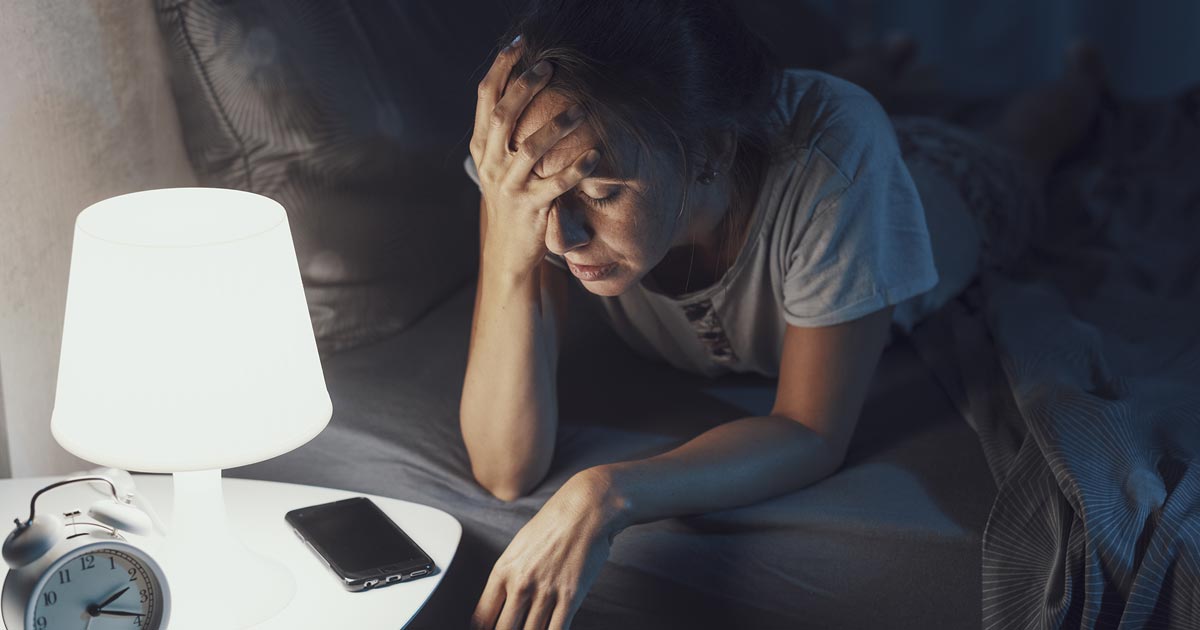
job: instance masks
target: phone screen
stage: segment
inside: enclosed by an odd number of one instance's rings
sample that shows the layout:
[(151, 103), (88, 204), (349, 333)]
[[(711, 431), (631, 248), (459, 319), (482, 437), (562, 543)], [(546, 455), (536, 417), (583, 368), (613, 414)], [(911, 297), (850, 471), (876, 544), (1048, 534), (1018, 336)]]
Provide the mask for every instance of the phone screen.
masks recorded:
[(373, 503), (364, 497), (347, 500), (296, 510), (288, 514), (288, 520), (324, 555), (344, 572), (357, 573), (388, 566), (430, 562), (427, 555), (418, 547)]

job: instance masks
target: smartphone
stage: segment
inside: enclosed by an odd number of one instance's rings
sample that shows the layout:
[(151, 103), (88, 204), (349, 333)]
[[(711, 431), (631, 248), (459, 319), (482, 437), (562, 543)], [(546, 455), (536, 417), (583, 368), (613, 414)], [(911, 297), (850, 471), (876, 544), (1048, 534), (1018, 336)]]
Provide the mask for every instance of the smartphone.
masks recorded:
[(291, 510), (284, 517), (300, 538), (337, 577), (346, 590), (361, 591), (435, 574), (437, 568), (431, 558), (375, 504), (366, 497), (356, 497), (334, 502)]

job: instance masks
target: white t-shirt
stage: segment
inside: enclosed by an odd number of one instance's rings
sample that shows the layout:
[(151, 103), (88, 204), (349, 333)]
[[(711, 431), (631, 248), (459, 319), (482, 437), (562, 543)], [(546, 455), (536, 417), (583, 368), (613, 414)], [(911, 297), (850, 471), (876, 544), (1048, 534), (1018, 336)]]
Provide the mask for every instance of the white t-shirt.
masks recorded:
[[(855, 319), (931, 290), (938, 280), (921, 198), (901, 154), (889, 116), (868, 92), (854, 84), (817, 70), (787, 69), (780, 93), (780, 113), (788, 122), (782, 127), (797, 147), (786, 158), (770, 165), (752, 215), (746, 242), (731, 268), (712, 286), (676, 297), (658, 291), (651, 275), (616, 298), (596, 296), (615, 331), (640, 354), (664, 360), (681, 369), (714, 376), (730, 371), (778, 375), (786, 326), (822, 327)], [(468, 174), (479, 183), (471, 157), (464, 162)], [(560, 258), (552, 254), (547, 258), (566, 269)]]

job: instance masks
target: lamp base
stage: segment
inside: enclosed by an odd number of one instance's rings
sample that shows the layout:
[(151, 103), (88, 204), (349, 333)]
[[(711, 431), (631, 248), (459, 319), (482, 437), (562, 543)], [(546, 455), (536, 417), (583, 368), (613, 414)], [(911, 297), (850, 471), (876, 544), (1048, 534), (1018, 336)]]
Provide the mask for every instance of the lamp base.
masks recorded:
[(270, 619), (289, 605), (296, 592), (296, 582), (290, 571), (279, 562), (251, 550), (230, 530), (222, 491), (220, 470), (174, 473), (174, 508), (171, 526), (162, 550), (162, 562), (172, 594), (171, 630), (246, 628)]

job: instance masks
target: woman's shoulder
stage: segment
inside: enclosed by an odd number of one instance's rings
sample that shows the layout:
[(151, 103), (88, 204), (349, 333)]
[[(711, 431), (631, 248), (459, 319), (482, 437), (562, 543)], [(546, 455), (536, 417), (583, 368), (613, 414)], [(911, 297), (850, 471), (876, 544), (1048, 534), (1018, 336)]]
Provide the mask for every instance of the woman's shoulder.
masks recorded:
[(820, 70), (800, 68), (791, 68), (783, 70), (778, 92), (780, 104), (785, 111), (789, 112), (794, 120), (798, 117), (830, 123), (843, 121), (862, 115), (887, 117), (883, 107), (871, 93), (855, 83)]
[(890, 118), (872, 95), (854, 83), (817, 70), (789, 69), (784, 74), (780, 104), (784, 111), (795, 150), (777, 151), (766, 189), (770, 207), (761, 229), (779, 265), (789, 264), (807, 239), (821, 238), (811, 230), (818, 215), (823, 216), (824, 228), (837, 233), (839, 222), (852, 220), (861, 213), (856, 202), (844, 207), (853, 198), (895, 194), (888, 190), (900, 155)]
[(818, 70), (795, 68), (784, 71), (780, 89), (779, 106), (785, 122), (785, 139), (791, 147), (815, 150), (837, 166), (838, 170), (850, 181), (854, 180), (867, 153), (874, 147), (895, 145), (895, 133), (888, 115), (876, 99), (865, 89), (849, 81)]
[(850, 82), (818, 70), (794, 68), (785, 70), (780, 85), (776, 123), (779, 135), (776, 140), (765, 188), (778, 194), (767, 194), (763, 200), (795, 209), (798, 201), (832, 196), (861, 178), (868, 177), (876, 167), (866, 162), (876, 147), (896, 144), (890, 120), (876, 100), (864, 89)]

